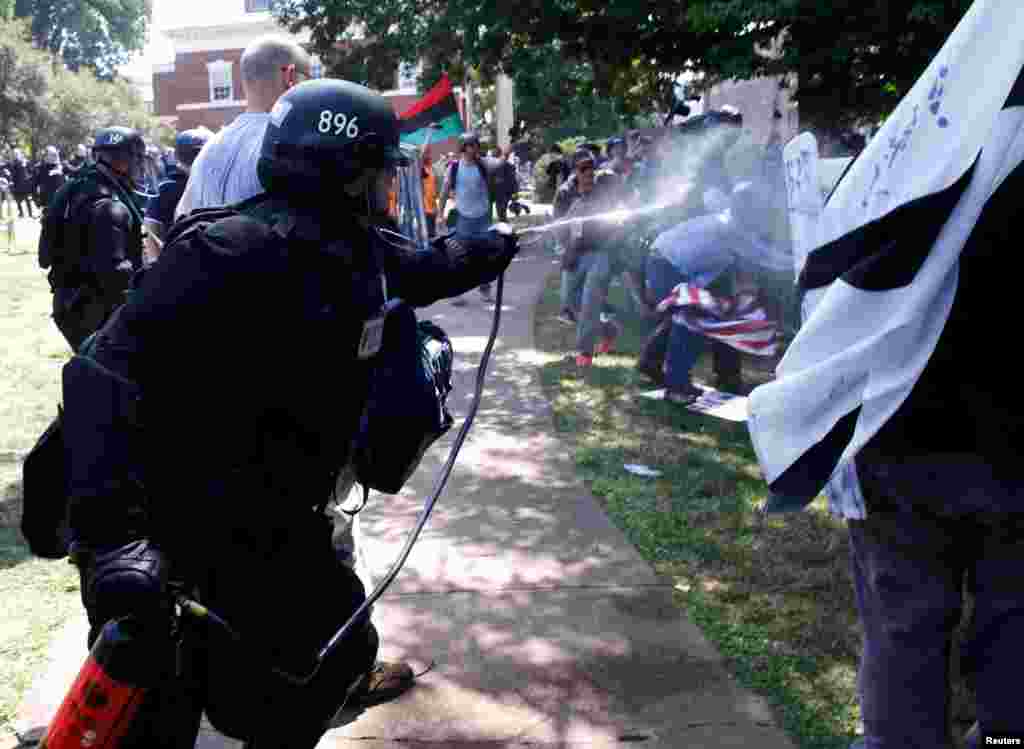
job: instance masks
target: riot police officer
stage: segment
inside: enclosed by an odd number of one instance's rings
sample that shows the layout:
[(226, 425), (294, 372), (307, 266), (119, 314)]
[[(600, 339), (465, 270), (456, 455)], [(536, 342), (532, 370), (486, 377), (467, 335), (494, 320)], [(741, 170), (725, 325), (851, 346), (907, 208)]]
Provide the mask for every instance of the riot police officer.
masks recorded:
[[(217, 729), (258, 749), (314, 747), (342, 703), (363, 707), (398, 696), (414, 683), (409, 665), (377, 661), (378, 635), (366, 616), (308, 684), (297, 686), (271, 671), (271, 665), (302, 673), (314, 654), (366, 598), (360, 579), (336, 556), (323, 508), (340, 472), (349, 464), (379, 353), (390, 351), (389, 319), (397, 299), (421, 307), (496, 279), (517, 252), (515, 238), (488, 234), (465, 243), (444, 236), (422, 251), (390, 233), (386, 209), (397, 166), (407, 161), (399, 146), (399, 123), (388, 100), (359, 85), (321, 78), (302, 83), (281, 96), (270, 116), (257, 168), (265, 192), (227, 209), (197, 211), (173, 225), (162, 258), (143, 273), (129, 301), (96, 336), (89, 367), (77, 356), (64, 370), (65, 439), (69, 446), (70, 523), (93, 637), (103, 622), (129, 613), (148, 622), (154, 653), (161, 652), (163, 580), (181, 580), (238, 631), (250, 647), (243, 651), (214, 627), (183, 643), (185, 669), (167, 668), (168, 679), (149, 694), (126, 746), (192, 747), (203, 710)], [(111, 429), (127, 411), (140, 413), (138, 422)], [(110, 405), (113, 393), (121, 393), (138, 408)]]
[(153, 260), (159, 255), (159, 244), (164, 238), (174, 220), (175, 209), (185, 189), (188, 180), (190, 167), (205, 144), (214, 133), (203, 126), (183, 131), (177, 135), (174, 152), (174, 160), (167, 163), (165, 178), (157, 187), (157, 193), (148, 202), (145, 214), (145, 223), (147, 234), (145, 241), (146, 254), (149, 260)]
[(111, 127), (98, 131), (93, 148), (96, 163), (84, 168), (52, 198), (40, 235), (39, 260), (41, 267), (50, 269), (49, 279), (53, 295), (53, 317), (57, 326), (75, 351), (85, 338), (100, 327), (116, 307), (123, 303), (133, 275), (141, 265), (142, 241), (142, 214), (136, 202), (134, 181), (139, 177), (145, 152), (145, 143), (137, 131), (124, 127)]
[(55, 194), (66, 181), (66, 177), (62, 166), (58, 149), (52, 145), (46, 147), (43, 160), (36, 177), (36, 190), (37, 202), (44, 215)]

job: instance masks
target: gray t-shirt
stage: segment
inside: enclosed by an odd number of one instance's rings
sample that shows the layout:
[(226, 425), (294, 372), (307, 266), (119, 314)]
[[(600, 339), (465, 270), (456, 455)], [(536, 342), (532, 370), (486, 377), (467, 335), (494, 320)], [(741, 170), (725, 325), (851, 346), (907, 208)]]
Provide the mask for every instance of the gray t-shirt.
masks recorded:
[(456, 207), (461, 215), (470, 218), (478, 218), (489, 214), (490, 206), (488, 187), (483, 174), (484, 170), (471, 163), (461, 160), (459, 166), (455, 189), (455, 199)]
[(265, 130), (270, 117), (269, 113), (243, 113), (208, 141), (192, 165), (188, 182), (174, 214), (177, 218), (195, 209), (228, 205), (242, 201), (264, 191), (257, 177), (257, 163)]

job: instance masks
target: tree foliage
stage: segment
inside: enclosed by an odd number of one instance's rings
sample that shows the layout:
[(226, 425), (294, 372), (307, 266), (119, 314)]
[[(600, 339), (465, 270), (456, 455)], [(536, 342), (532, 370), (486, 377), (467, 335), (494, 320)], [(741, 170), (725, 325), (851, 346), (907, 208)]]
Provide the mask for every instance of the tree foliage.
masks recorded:
[(315, 50), (333, 61), (330, 71), (375, 84), (371, 61), (382, 62), (381, 76), (392, 76), (392, 60), (425, 61), (422, 88), (432, 85), (444, 67), (456, 80), (467, 67), (476, 70), (486, 84), (501, 70), (515, 79), (521, 117), (547, 124), (580, 116), (597, 103), (623, 122), (641, 112), (666, 111), (672, 100), (672, 86), (682, 72), (701, 71), (707, 84), (724, 79), (786, 73), (797, 83), (802, 119), (812, 125), (838, 127), (884, 115), (921, 73), (972, 0), (617, 0), (517, 0), (512, 13), (507, 5), (488, 0), (280, 0), (276, 13), (292, 30), (310, 29)]
[[(672, 72), (631, 56), (639, 47), (636, 33), (624, 34), (616, 22), (598, 26), (593, 18), (584, 23), (575, 4), (534, 0), (518, 3), (514, 15), (493, 1), (479, 5), (441, 0), (283, 0), (275, 6), (279, 20), (293, 31), (309, 29), (313, 46), (331, 74), (390, 89), (398, 61), (423, 62), (420, 90), (428, 89), (445, 71), (458, 83), (470, 70), (481, 87), (492, 85), (499, 71), (509, 74), (517, 85), (517, 117), (536, 133), (571, 121), (577, 127), (617, 130), (641, 112), (649, 111), (652, 88), (663, 99), (671, 86)], [(363, 60), (384, 62), (376, 79)], [(626, 63), (628, 77), (609, 62), (612, 56)], [(645, 1), (645, 7), (658, 8), (660, 4)]]
[(26, 147), (35, 154), (48, 145), (55, 145), (66, 154), (80, 143), (88, 143), (99, 128), (115, 124), (138, 128), (150, 140), (166, 142), (168, 134), (156, 118), (148, 113), (139, 94), (129, 82), (122, 80), (100, 80), (89, 70), (71, 71), (58, 64), (53, 56), (34, 47), (30, 41), (31, 31), (27, 21), (16, 20), (8, 22), (0, 21), (0, 138), (5, 144)]
[(117, 67), (128, 61), (131, 53), (142, 49), (145, 43), (146, 30), (152, 13), (151, 0), (14, 0), (14, 17), (30, 19), (32, 39), (36, 46), (59, 56), (68, 68), (76, 71), (83, 67), (91, 68), (98, 76), (112, 78)]
[(703, 55), (704, 66), (718, 78), (748, 78), (762, 74), (795, 74), (802, 124), (823, 129), (849, 126), (882, 118), (894, 107), (922, 73), (971, 4), (971, 0), (763, 0), (706, 0), (690, 5), (687, 22), (698, 29), (723, 28), (733, 29), (728, 38), (708, 46)]
[(24, 23), (0, 21), (0, 139), (7, 143), (12, 143), (37, 115), (38, 111), (44, 106), (43, 99), (47, 91), (50, 72), (50, 59), (46, 54), (34, 49), (29, 40), (28, 29)]

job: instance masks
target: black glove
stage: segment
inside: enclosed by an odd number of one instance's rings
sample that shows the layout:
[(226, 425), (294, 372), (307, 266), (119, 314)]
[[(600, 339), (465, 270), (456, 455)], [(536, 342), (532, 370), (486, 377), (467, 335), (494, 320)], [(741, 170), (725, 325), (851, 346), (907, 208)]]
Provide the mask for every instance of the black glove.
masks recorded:
[(446, 255), (451, 265), (472, 278), (467, 278), (469, 288), (492, 281), (506, 269), (519, 249), (517, 234), (511, 231), (503, 232), (493, 229), (485, 233), (467, 238), (457, 238), (452, 234), (439, 236), (434, 241), (434, 247)]
[(151, 620), (169, 613), (171, 603), (167, 594), (168, 564), (167, 557), (148, 540), (142, 539), (125, 545), (76, 555), (82, 574), (83, 599), (92, 625), (95, 629), (112, 619), (130, 615), (142, 620)]

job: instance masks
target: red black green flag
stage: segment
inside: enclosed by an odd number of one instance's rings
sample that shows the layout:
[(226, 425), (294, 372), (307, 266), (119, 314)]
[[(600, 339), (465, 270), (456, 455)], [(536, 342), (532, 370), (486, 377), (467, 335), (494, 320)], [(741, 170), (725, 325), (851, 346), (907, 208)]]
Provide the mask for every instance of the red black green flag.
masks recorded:
[(405, 144), (422, 145), (428, 143), (435, 143), (462, 134), (465, 130), (455, 100), (450, 79), (447, 74), (443, 74), (440, 80), (425, 95), (399, 116), (402, 131), (401, 142)]

